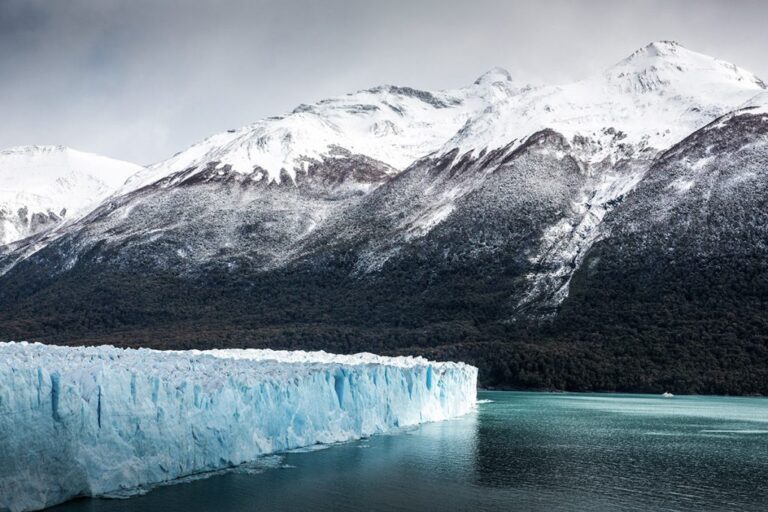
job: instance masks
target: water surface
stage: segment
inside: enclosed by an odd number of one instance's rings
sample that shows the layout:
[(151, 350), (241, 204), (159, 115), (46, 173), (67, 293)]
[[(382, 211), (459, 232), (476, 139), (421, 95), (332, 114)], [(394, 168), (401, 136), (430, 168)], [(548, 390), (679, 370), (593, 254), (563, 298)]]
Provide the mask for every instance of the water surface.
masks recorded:
[(560, 394), (509, 392), (480, 392), (478, 411), (466, 417), (323, 449), (267, 457), (253, 465), (200, 480), (156, 488), (146, 494), (128, 499), (77, 500), (53, 509), (57, 512), (201, 511), (408, 511), (413, 510), (520, 511), (611, 510), (653, 511), (768, 510), (768, 400), (759, 398), (679, 397), (668, 399), (654, 396), (607, 394)]

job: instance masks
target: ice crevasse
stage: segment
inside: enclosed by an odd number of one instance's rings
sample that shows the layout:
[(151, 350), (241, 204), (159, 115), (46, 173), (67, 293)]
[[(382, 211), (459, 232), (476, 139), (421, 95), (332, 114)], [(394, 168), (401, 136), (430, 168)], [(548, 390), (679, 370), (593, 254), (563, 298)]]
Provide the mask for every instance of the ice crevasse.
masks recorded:
[(316, 444), (346, 441), (402, 427), (464, 415), (475, 407), (477, 368), (462, 363), (434, 362), (418, 357), (384, 357), (371, 354), (334, 355), (323, 352), (294, 352), (263, 350), (223, 350), (174, 352), (109, 347), (64, 347), (12, 342), (0, 344), (0, 510), (20, 511), (40, 509), (79, 496), (97, 496), (172, 480), (184, 476), (239, 465), (270, 453)]

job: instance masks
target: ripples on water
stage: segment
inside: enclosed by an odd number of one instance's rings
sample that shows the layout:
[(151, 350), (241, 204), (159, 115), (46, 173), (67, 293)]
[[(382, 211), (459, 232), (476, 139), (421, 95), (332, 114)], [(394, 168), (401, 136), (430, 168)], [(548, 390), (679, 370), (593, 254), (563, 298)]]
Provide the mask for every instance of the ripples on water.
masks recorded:
[(86, 511), (272, 511), (457, 510), (520, 511), (623, 510), (642, 511), (692, 510), (768, 510), (768, 400), (756, 398), (691, 397), (662, 398), (649, 396), (482, 392), (477, 412), (462, 419), (427, 425), (417, 429), (336, 446), (326, 450), (273, 456), (256, 465), (182, 484), (159, 487), (146, 494), (125, 500), (81, 500), (56, 508), (57, 512)]

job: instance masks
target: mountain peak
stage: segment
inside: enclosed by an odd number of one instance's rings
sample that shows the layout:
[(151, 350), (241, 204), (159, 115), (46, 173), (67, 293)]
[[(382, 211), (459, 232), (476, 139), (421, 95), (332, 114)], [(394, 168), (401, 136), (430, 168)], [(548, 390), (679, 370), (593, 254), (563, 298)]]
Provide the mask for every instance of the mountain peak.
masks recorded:
[(513, 80), (511, 74), (505, 69), (501, 67), (495, 67), (484, 73), (479, 77), (475, 80), (474, 84), (478, 85), (485, 84), (490, 84), (500, 82), (510, 82)]
[(690, 50), (675, 41), (662, 40), (648, 44), (613, 66), (606, 71), (608, 81), (617, 85), (627, 92), (641, 93), (664, 90), (677, 87), (679, 93), (690, 95), (704, 89), (717, 90), (724, 92), (735, 90), (765, 90), (765, 84), (753, 74), (728, 62), (720, 60), (714, 57)]
[(717, 59), (691, 51), (676, 41), (668, 40), (660, 40), (652, 42), (637, 50), (627, 57), (612, 67), (611, 69), (627, 65), (632, 65), (640, 67), (647, 67), (656, 63), (671, 60), (684, 60), (700, 58), (705, 58), (714, 61)]
[(677, 54), (680, 50), (689, 51), (678, 42), (670, 40), (662, 40), (658, 41), (652, 42), (642, 48), (635, 53), (644, 52), (650, 56), (665, 56)]

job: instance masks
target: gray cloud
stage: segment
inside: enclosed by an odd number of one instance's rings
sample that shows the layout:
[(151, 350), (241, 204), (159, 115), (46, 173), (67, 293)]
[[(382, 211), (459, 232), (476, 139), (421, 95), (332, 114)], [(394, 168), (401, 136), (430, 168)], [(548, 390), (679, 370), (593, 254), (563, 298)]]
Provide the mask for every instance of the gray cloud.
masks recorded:
[(768, 5), (761, 1), (660, 0), (656, 1), (557, 0), (524, 2), (433, 0), (426, 1), (270, 0), (199, 1), (113, 0), (0, 0), (0, 147), (27, 144), (62, 144), (146, 164), (163, 159), (210, 134), (292, 109), (295, 105), (385, 82), (425, 88), (447, 88), (466, 84), (487, 69), (500, 64), (524, 81), (562, 82), (581, 78), (602, 69), (652, 40), (675, 39), (695, 50), (728, 60), (768, 78), (768, 34), (764, 28)]

